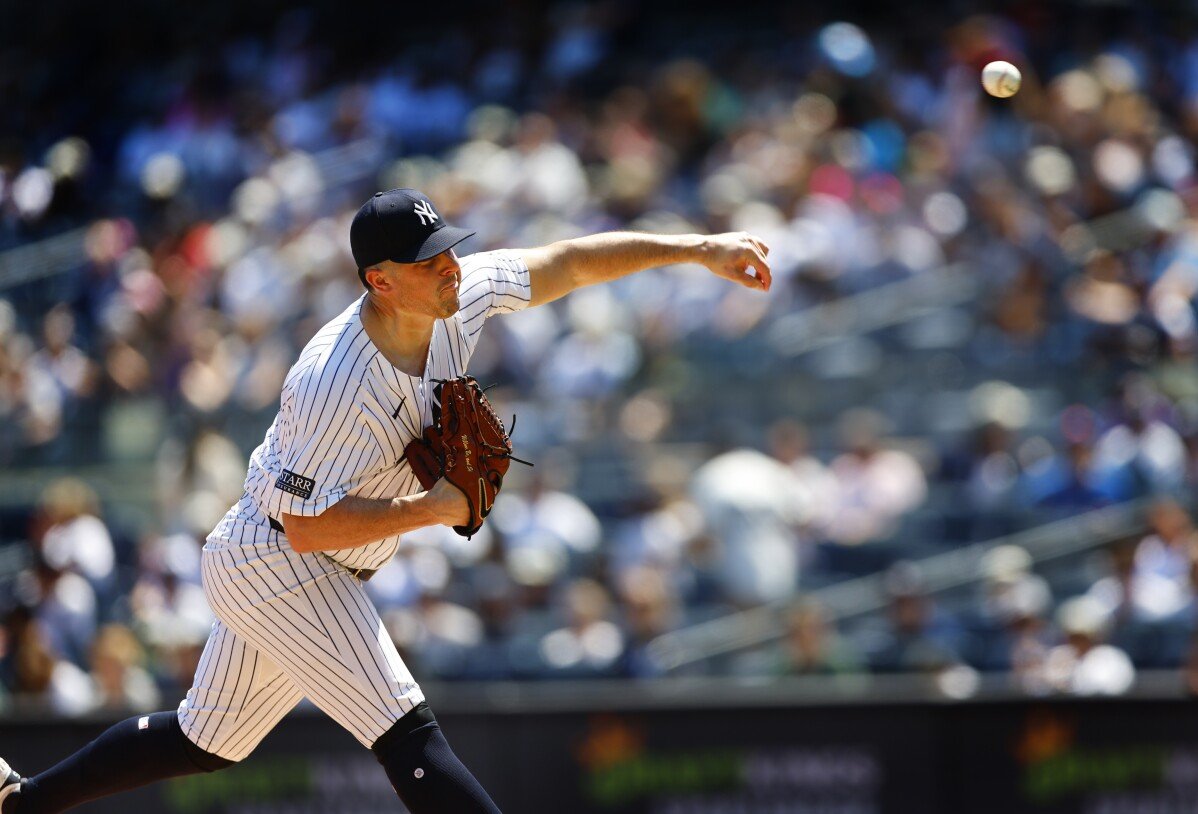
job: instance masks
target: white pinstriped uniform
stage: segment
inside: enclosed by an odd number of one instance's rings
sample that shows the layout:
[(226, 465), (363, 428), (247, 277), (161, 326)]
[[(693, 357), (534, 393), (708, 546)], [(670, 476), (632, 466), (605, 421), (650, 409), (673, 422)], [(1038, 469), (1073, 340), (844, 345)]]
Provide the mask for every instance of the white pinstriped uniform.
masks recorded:
[(250, 461), (244, 494), (207, 538), (201, 563), (204, 591), (218, 618), (198, 666), (194, 685), (178, 709), (183, 731), (206, 752), (241, 761), (305, 695), (368, 747), (424, 696), (397, 652), (362, 584), (345, 569), (378, 569), (394, 555), (401, 540), (397, 535), (361, 548), (323, 553), (296, 553), (268, 521), (284, 514), (316, 516), (348, 495), (370, 498), (397, 497), (422, 490), (402, 455), (406, 445), (432, 422), (432, 381), (463, 374), (487, 316), (521, 309), (530, 302), (528, 269), (517, 251), (494, 251), (462, 258), (458, 314), (435, 323), (424, 376), (411, 377), (390, 365), (367, 336), (359, 317), (365, 294), (315, 334), (285, 379), (279, 413)]

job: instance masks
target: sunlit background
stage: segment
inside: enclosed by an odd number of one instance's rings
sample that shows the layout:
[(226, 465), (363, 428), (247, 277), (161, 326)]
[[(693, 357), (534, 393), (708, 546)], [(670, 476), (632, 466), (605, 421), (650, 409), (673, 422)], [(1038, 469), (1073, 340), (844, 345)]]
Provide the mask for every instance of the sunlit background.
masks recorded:
[[(4, 719), (48, 722), (173, 707), (186, 690), (213, 617), (197, 581), (202, 539), (241, 493), (247, 457), (275, 415), (283, 376), (309, 337), (362, 291), (348, 249), (348, 219), (375, 189), (421, 187), (451, 222), (477, 231), (465, 251), (531, 246), (618, 227), (661, 232), (753, 231), (769, 245), (775, 285), (768, 296), (733, 287), (691, 265), (657, 269), (489, 323), (471, 366), (504, 414), (517, 414), (516, 449), (537, 467), (514, 472), (481, 534), (468, 541), (441, 527), (418, 531), (367, 587), (402, 653), (433, 699), (502, 717), (500, 686), (527, 712), (545, 691), (561, 709), (617, 709), (680, 693), (698, 707), (752, 696), (754, 705), (1052, 699), (1097, 695), (1179, 698), (1198, 688), (1198, 533), (1192, 523), (1198, 474), (1198, 174), (1198, 16), (1182, 4), (1088, 3), (937, 4), (916, 10), (872, 3), (545, 3), (245, 5), (7, 3), (0, 35), (0, 748), (6, 748)], [(639, 798), (614, 780), (571, 811), (802, 811), (815, 808), (706, 808), (694, 787), (680, 803), (656, 785)], [(636, 721), (591, 722), (580, 765), (610, 767), (644, 746)], [(1024, 88), (1007, 101), (984, 96), (978, 73), (993, 58), (1019, 65)], [(819, 811), (890, 811), (882, 752), (848, 787), (880, 790), (879, 802)], [(1021, 764), (1052, 752), (1063, 724), (1035, 720)]]

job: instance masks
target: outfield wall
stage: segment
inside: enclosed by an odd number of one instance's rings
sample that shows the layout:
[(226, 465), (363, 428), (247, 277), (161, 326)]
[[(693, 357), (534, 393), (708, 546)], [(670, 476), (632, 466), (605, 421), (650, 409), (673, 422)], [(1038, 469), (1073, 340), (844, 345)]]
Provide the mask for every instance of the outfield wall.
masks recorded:
[[(1185, 700), (918, 702), (831, 704), (769, 703), (769, 691), (757, 691), (748, 704), (700, 703), (690, 697), (654, 702), (629, 694), (626, 703), (537, 703), (535, 686), (516, 700), (498, 695), (466, 704), (445, 704), (439, 716), (452, 743), (506, 812), (594, 812), (598, 814), (1043, 814), (1191, 814), (1198, 811), (1198, 704)], [(301, 709), (288, 718), (245, 763), (217, 774), (180, 780), (81, 808), (79, 812), (162, 812), (176, 814), (378, 814), (401, 810), (372, 755), (317, 712)], [(19, 715), (0, 722), (0, 752), (25, 771), (41, 768), (100, 731), (107, 722), (41, 722)]]

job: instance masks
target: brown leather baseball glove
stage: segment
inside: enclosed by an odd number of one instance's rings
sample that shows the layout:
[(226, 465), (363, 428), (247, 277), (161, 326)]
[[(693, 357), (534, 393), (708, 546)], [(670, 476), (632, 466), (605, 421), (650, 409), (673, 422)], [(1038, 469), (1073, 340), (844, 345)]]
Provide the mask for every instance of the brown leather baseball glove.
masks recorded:
[(438, 380), (434, 392), (434, 422), (405, 448), (405, 456), (423, 488), (428, 491), (442, 476), (462, 492), (469, 505), (471, 516), (469, 525), (452, 527), (459, 535), (469, 537), (478, 531), (490, 511), (512, 460), (528, 463), (512, 456), (512, 446), (509, 435), (477, 381), (472, 376), (461, 376), (454, 379)]

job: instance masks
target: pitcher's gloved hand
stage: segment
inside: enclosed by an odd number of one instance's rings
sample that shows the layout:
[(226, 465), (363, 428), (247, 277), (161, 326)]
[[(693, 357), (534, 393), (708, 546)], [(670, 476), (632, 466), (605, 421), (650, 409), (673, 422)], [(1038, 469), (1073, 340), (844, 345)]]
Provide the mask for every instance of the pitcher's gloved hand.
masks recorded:
[(512, 460), (528, 463), (513, 457), (510, 436), (477, 381), (468, 375), (439, 381), (435, 389), (434, 423), (405, 448), (405, 455), (414, 473), (427, 492), (442, 477), (462, 492), (469, 506), (470, 518), (467, 525), (452, 527), (458, 534), (469, 537), (476, 533), (490, 512)]

